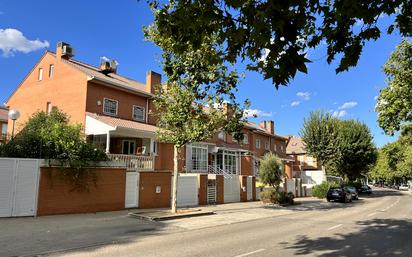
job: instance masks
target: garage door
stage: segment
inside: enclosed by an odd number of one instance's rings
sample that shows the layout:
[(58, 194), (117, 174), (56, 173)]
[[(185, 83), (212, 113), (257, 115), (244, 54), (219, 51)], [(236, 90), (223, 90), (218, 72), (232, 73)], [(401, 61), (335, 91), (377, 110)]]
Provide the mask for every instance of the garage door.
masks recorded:
[(197, 206), (198, 204), (198, 176), (196, 175), (179, 175), (178, 180), (177, 204), (178, 207), (193, 206)]
[(252, 201), (253, 199), (253, 188), (252, 184), (253, 180), (252, 181), (252, 176), (248, 176), (247, 179), (247, 199), (248, 201)]
[(240, 202), (240, 182), (238, 177), (236, 176), (234, 177), (232, 177), (224, 178), (224, 201), (225, 203), (234, 202)]
[(22, 159), (0, 158), (0, 217), (21, 216), (34, 216), (36, 212), (38, 189), (39, 167), (39, 160)]
[(139, 189), (138, 191), (139, 179), (139, 173), (137, 172), (127, 172), (126, 175), (126, 189), (125, 194), (126, 192), (125, 199), (125, 207), (128, 208), (133, 208), (138, 207), (138, 203), (139, 195), (138, 197)]

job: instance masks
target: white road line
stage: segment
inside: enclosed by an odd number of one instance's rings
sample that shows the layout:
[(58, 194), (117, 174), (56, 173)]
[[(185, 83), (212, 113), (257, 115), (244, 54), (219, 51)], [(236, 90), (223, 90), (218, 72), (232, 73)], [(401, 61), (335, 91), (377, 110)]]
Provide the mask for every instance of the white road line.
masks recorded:
[(332, 230), (340, 227), (344, 225), (343, 224), (340, 224), (333, 226), (327, 229), (328, 230)]
[(251, 255), (257, 253), (264, 251), (266, 249), (260, 249), (250, 252), (235, 256), (236, 257), (242, 257)]
[(376, 212), (374, 212), (369, 214), (368, 213), (367, 217), (372, 217), (370, 216), (376, 215)]

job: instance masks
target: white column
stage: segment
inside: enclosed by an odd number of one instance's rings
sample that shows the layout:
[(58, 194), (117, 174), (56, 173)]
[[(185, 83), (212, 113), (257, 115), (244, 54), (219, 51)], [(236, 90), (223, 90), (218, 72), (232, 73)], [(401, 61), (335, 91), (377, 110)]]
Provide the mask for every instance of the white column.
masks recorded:
[(152, 157), (153, 153), (153, 149), (154, 151), (153, 146), (153, 141), (155, 141), (151, 138), (150, 137), (150, 142), (149, 153)]
[(106, 138), (106, 152), (107, 154), (110, 153), (110, 131), (107, 131)]
[(225, 165), (225, 152), (223, 149), (222, 154), (222, 170), (226, 172)]

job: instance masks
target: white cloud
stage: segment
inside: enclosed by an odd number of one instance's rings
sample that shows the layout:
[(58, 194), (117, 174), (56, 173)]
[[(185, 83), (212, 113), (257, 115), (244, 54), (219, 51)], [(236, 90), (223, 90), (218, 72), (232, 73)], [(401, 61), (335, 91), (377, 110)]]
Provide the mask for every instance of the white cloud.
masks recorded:
[(337, 110), (339, 111), (334, 111), (332, 115), (332, 116), (337, 118), (341, 118), (347, 115), (347, 111), (345, 110)]
[(375, 96), (374, 97), (375, 102), (377, 99), (378, 101), (378, 96), (377, 95)]
[(13, 56), (15, 52), (19, 52), (28, 53), (40, 49), (44, 48), (49, 47), (49, 41), (42, 41), (38, 39), (34, 40), (30, 40), (25, 37), (21, 31), (11, 28), (7, 29), (0, 29), (0, 48), (2, 51), (4, 57)]
[(305, 100), (309, 100), (311, 95), (311, 93), (307, 92), (298, 92), (296, 95), (302, 99)]
[(353, 101), (349, 102), (346, 102), (338, 108), (340, 110), (353, 108), (353, 107), (357, 106), (358, 103)]
[(271, 117), (273, 116), (272, 112), (267, 112), (257, 109), (246, 109), (244, 112), (244, 117), (247, 118), (265, 117)]
[(293, 101), (291, 104), (292, 107), (298, 106), (301, 102), (299, 101)]

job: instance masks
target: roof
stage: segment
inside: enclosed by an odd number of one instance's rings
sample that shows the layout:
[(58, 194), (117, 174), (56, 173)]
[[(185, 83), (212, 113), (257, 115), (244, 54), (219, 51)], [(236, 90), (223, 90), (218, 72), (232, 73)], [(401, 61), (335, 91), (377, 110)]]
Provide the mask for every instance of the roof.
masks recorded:
[(300, 137), (292, 136), (294, 137), (291, 137), (288, 144), (286, 148), (286, 153), (289, 154), (306, 154), (305, 145), (303, 141)]
[(8, 113), (9, 111), (7, 107), (1, 106), (0, 107), (0, 121), (7, 122), (8, 122)]
[[(82, 62), (75, 59), (60, 59), (64, 62), (68, 64), (87, 75), (93, 79), (94, 79), (114, 85), (122, 87), (122, 88), (137, 92), (146, 95), (150, 95), (152, 94), (146, 91), (146, 85), (142, 83), (132, 79), (120, 75), (116, 73), (110, 73), (106, 75), (101, 72), (99, 68), (93, 66)], [(55, 55), (54, 53), (50, 52), (51, 54)]]
[(252, 122), (246, 122), (245, 125), (245, 127), (253, 130), (256, 132), (270, 136), (272, 136), (276, 137), (286, 140), (289, 138), (280, 135), (274, 134), (272, 134), (266, 131), (264, 128), (260, 127), (261, 126), (257, 124)]
[(151, 132), (155, 133), (158, 129), (159, 128), (153, 125), (142, 123), (134, 121), (117, 118), (116, 117), (104, 116), (93, 113), (86, 112), (86, 115), (101, 122), (105, 123), (105, 124), (115, 128), (121, 127), (122, 128), (133, 129), (143, 131)]

